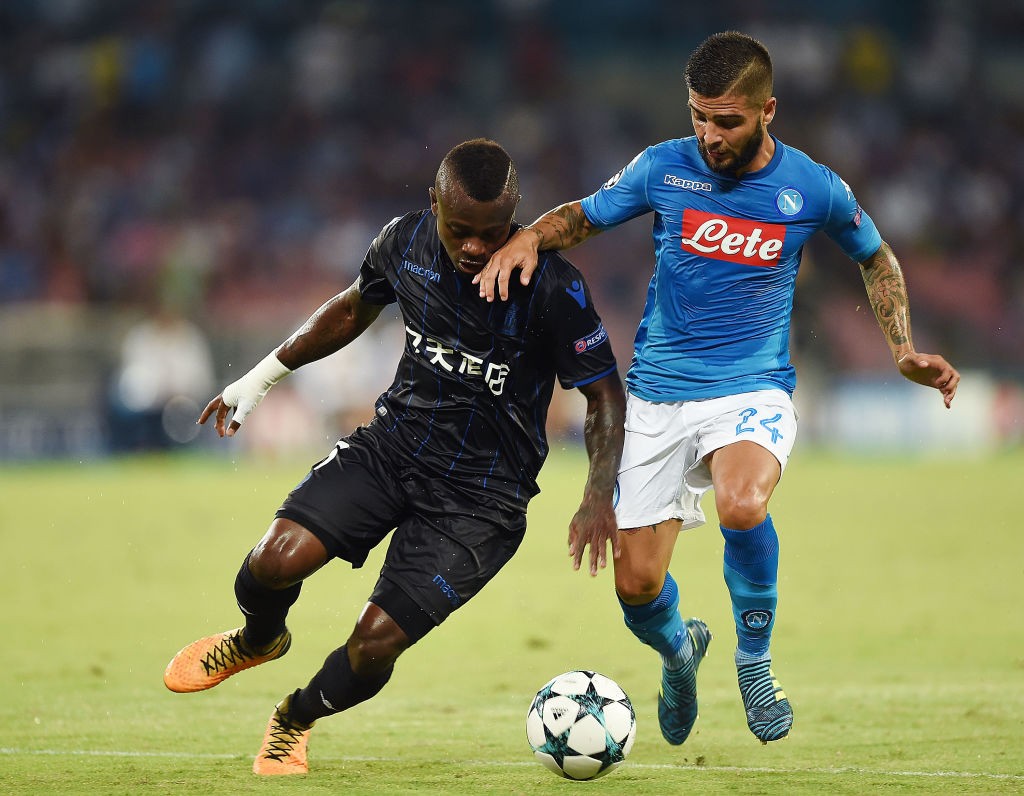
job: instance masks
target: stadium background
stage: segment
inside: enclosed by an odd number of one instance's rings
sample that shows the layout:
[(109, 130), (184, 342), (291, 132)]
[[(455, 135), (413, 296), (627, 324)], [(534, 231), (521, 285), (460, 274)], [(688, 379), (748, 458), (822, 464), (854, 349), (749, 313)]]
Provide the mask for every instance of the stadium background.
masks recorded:
[[(281, 0), (0, 0), (0, 542), (5, 553), (0, 602), (6, 608), (0, 670), (0, 793), (551, 794), (563, 785), (531, 759), (522, 724), (531, 695), (551, 676), (577, 666), (605, 671), (626, 689), (638, 710), (639, 740), (624, 769), (590, 788), (635, 794), (1010, 793), (1023, 791), (1024, 543), (1014, 509), (1024, 476), (1021, 230), (1024, 115), (1024, 4), (1021, 0), (697, 3), (599, 0), (315, 3)], [(462, 138), (489, 134), (506, 144), (522, 169), (522, 220), (590, 191), (648, 143), (688, 132), (680, 73), (688, 51), (711, 31), (744, 28), (772, 46), (778, 74), (776, 134), (831, 164), (847, 178), (897, 249), (908, 273), (918, 347), (945, 353), (965, 374), (953, 411), (894, 373), (856, 270), (826, 238), (810, 245), (798, 287), (794, 347), (800, 373), (801, 438), (772, 512), (784, 528), (784, 617), (773, 646), (799, 721), (789, 742), (761, 747), (747, 731), (729, 652), (732, 620), (710, 497), (707, 528), (680, 541), (673, 564), (688, 610), (715, 628), (716, 647), (701, 669), (701, 723), (682, 751), (658, 740), (651, 652), (627, 638), (606, 571), (595, 578), (569, 572), (564, 529), (587, 472), (570, 393), (559, 392), (555, 439), (523, 547), (503, 573), (443, 631), (424, 639), (382, 696), (316, 728), (312, 776), (264, 783), (249, 768), (271, 705), (345, 637), (380, 568), (382, 547), (360, 571), (336, 564), (308, 581), (289, 620), (298, 642), (289, 657), (194, 698), (170, 694), (159, 679), (171, 653), (192, 637), (238, 623), (230, 582), (243, 554), (325, 442), (367, 415), (371, 396), (390, 382), (402, 329), (382, 318), (361, 342), (283, 382), (230, 442), (193, 426), (195, 407), (266, 353), (327, 297), (351, 283), (371, 235), (396, 213), (422, 206), (439, 157)], [(589, 276), (624, 366), (651, 266), (648, 222), (634, 221), (572, 253)], [(111, 456), (158, 447), (187, 455)]]
[[(6, 0), (0, 14), (0, 461), (66, 456), (87, 459), (130, 450), (213, 446), (213, 434), (194, 435), (195, 409), (287, 335), (321, 302), (353, 281), (369, 239), (392, 216), (422, 206), (440, 156), (462, 139), (485, 134), (503, 143), (518, 163), (524, 195), (518, 218), (525, 223), (557, 202), (586, 195), (648, 143), (689, 133), (681, 72), (690, 49), (716, 29), (739, 28), (761, 38), (773, 52), (780, 106), (772, 132), (840, 172), (901, 258), (909, 283), (917, 348), (945, 354), (966, 376), (953, 413), (944, 413), (937, 397), (899, 382), (866, 301), (858, 270), (824, 236), (809, 245), (798, 287), (793, 341), (804, 442), (863, 450), (987, 451), (1021, 443), (1024, 411), (1024, 231), (1024, 54), (1017, 31), (1024, 29), (1024, 2), (932, 0), (697, 4), (648, 0), (502, 0), (498, 2), (321, 2), (190, 0)], [(253, 418), (235, 445), (276, 451), (317, 446), (365, 418), (374, 395), (389, 383), (402, 337), (400, 326), (384, 316), (365, 341), (285, 382)], [(624, 368), (651, 269), (649, 223), (637, 221), (571, 254), (587, 276)], [(578, 439), (576, 405), (563, 394), (552, 415), (552, 435)]]

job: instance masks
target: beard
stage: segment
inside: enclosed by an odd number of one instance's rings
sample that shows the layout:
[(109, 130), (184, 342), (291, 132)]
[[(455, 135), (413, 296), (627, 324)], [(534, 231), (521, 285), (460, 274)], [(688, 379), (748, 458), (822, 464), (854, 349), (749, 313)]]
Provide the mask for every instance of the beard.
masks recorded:
[(749, 165), (756, 156), (763, 142), (764, 136), (764, 126), (759, 124), (755, 131), (740, 150), (730, 162), (719, 164), (709, 158), (707, 149), (703, 142), (698, 139), (698, 149), (706, 165), (715, 173), (731, 177), (737, 177), (737, 172)]

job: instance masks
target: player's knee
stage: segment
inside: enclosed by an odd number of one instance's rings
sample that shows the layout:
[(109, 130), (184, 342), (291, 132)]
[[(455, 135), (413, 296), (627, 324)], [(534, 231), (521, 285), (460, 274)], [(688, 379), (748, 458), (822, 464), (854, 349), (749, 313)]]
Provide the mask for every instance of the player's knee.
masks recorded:
[(716, 495), (716, 507), (720, 523), (727, 528), (738, 530), (744, 530), (755, 527), (764, 521), (767, 514), (767, 500), (761, 495), (753, 491), (743, 491)]
[(640, 605), (651, 602), (660, 595), (665, 579), (665, 572), (656, 568), (643, 568), (639, 569), (634, 567), (626, 571), (621, 568), (615, 572), (615, 585), (617, 594), (623, 602), (632, 605)]
[(256, 580), (268, 588), (275, 589), (287, 588), (303, 580), (322, 566), (327, 560), (326, 552), (321, 542), (307, 530), (295, 524), (281, 526), (276, 522), (249, 555), (249, 568)]
[(378, 616), (368, 617), (364, 611), (347, 642), (347, 647), (353, 672), (362, 676), (378, 675), (393, 665), (397, 659), (408, 647), (410, 642), (408, 637), (394, 621), (389, 618), (383, 620)]
[(261, 548), (257, 548), (249, 557), (249, 568), (256, 580), (262, 585), (271, 589), (278, 589), (285, 588), (302, 579), (295, 577), (294, 566), (294, 555), (293, 551)]

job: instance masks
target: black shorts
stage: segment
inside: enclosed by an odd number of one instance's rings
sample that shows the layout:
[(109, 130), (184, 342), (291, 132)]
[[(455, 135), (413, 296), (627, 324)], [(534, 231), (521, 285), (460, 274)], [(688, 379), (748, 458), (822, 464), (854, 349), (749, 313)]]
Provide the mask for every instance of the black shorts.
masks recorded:
[[(275, 516), (292, 520), (309, 529), (324, 545), (330, 555), (348, 561), (356, 568), (362, 566), (370, 551), (394, 530), (372, 601), (380, 605), (415, 641), (476, 595), (513, 556), (525, 535), (526, 519), (524, 512), (494, 505), (483, 492), (475, 498), (456, 488), (447, 479), (423, 475), (415, 466), (395, 464), (380, 446), (373, 433), (363, 428), (338, 442), (331, 454), (312, 467), (303, 481), (289, 495)], [(396, 587), (427, 616), (426, 628), (417, 616), (402, 618), (408, 601), (386, 597)]]

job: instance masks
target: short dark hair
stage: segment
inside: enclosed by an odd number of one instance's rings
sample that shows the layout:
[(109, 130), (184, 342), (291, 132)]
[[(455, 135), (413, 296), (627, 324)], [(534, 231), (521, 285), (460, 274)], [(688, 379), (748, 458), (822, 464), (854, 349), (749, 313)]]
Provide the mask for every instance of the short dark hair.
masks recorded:
[(737, 31), (727, 31), (712, 35), (703, 41), (692, 54), (685, 69), (685, 77), (688, 88), (696, 94), (714, 98), (733, 92), (750, 98), (761, 104), (771, 97), (773, 88), (772, 65), (770, 55), (766, 47), (756, 39)]
[(439, 190), (449, 181), (460, 186), (469, 197), (477, 201), (492, 201), (504, 195), (519, 196), (517, 171), (514, 163), (505, 149), (491, 139), (477, 138), (459, 144), (446, 154), (437, 172), (436, 183)]

